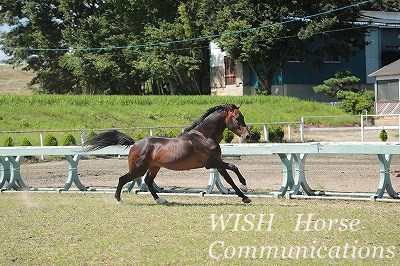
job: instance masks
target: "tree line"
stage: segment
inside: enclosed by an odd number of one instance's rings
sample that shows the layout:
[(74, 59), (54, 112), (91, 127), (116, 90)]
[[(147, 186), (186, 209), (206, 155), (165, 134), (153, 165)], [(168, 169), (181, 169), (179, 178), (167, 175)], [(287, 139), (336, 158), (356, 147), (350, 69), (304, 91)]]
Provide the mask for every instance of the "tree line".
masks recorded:
[(11, 30), (2, 34), (2, 50), (11, 57), (9, 64), (25, 64), (25, 69), (34, 71), (37, 75), (30, 83), (31, 87), (42, 93), (103, 94), (209, 94), (209, 54), (208, 45), (210, 41), (216, 42), (234, 58), (247, 63), (253, 68), (266, 94), (270, 94), (270, 85), (274, 74), (290, 57), (312, 55), (319, 59), (327, 55), (349, 57), (366, 45), (364, 37), (367, 28), (352, 23), (359, 18), (361, 9), (399, 11), (398, 0), (357, 1), (353, 0), (318, 1), (278, 0), (274, 1), (246, 0), (231, 1), (223, 0), (156, 0), (128, 0), (124, 1), (108, 0), (3, 0), (0, 6), (0, 24), (8, 24)]

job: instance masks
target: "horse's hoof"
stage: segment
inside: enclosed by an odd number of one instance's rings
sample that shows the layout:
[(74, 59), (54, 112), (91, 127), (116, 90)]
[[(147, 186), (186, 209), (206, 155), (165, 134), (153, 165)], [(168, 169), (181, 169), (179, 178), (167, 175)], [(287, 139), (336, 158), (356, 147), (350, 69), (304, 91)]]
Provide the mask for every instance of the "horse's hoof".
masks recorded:
[(118, 199), (117, 204), (124, 204), (124, 201), (123, 200), (119, 200)]
[(242, 184), (241, 183), (240, 188), (243, 192), (247, 192), (247, 185), (244, 185)]
[(251, 200), (249, 198), (246, 198), (242, 199), (243, 203), (251, 203)]
[(162, 198), (157, 198), (159, 199), (156, 199), (157, 204), (167, 204), (168, 202), (168, 201)]

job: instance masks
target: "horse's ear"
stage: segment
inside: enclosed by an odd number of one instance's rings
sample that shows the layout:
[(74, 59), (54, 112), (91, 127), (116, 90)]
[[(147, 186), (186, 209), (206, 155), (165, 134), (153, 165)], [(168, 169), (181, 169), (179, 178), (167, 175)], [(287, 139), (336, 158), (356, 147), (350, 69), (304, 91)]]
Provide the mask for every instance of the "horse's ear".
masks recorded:
[(242, 103), (240, 103), (237, 107), (238, 110), (240, 107), (241, 107)]

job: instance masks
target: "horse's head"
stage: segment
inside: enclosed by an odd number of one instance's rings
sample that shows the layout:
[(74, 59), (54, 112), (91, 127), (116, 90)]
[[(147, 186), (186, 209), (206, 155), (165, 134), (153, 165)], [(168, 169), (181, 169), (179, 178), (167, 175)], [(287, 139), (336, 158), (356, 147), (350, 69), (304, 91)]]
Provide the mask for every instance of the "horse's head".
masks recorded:
[(226, 126), (231, 131), (238, 136), (245, 139), (249, 139), (250, 137), (250, 131), (247, 126), (244, 120), (244, 116), (242, 114), (239, 109), (241, 105), (237, 106), (232, 104), (228, 104), (227, 107), (227, 115), (225, 120)]

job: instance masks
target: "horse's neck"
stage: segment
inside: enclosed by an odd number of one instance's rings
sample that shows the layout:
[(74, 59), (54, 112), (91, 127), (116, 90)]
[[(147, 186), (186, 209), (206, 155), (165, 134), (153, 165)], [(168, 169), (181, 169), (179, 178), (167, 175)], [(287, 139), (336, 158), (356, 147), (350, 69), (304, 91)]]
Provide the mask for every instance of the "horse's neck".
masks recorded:
[(217, 143), (219, 143), (222, 139), (223, 132), (226, 127), (225, 124), (224, 118), (219, 115), (215, 115), (208, 117), (200, 124), (195, 128), (194, 129), (198, 131), (202, 134), (207, 138), (211, 138), (212, 139)]

